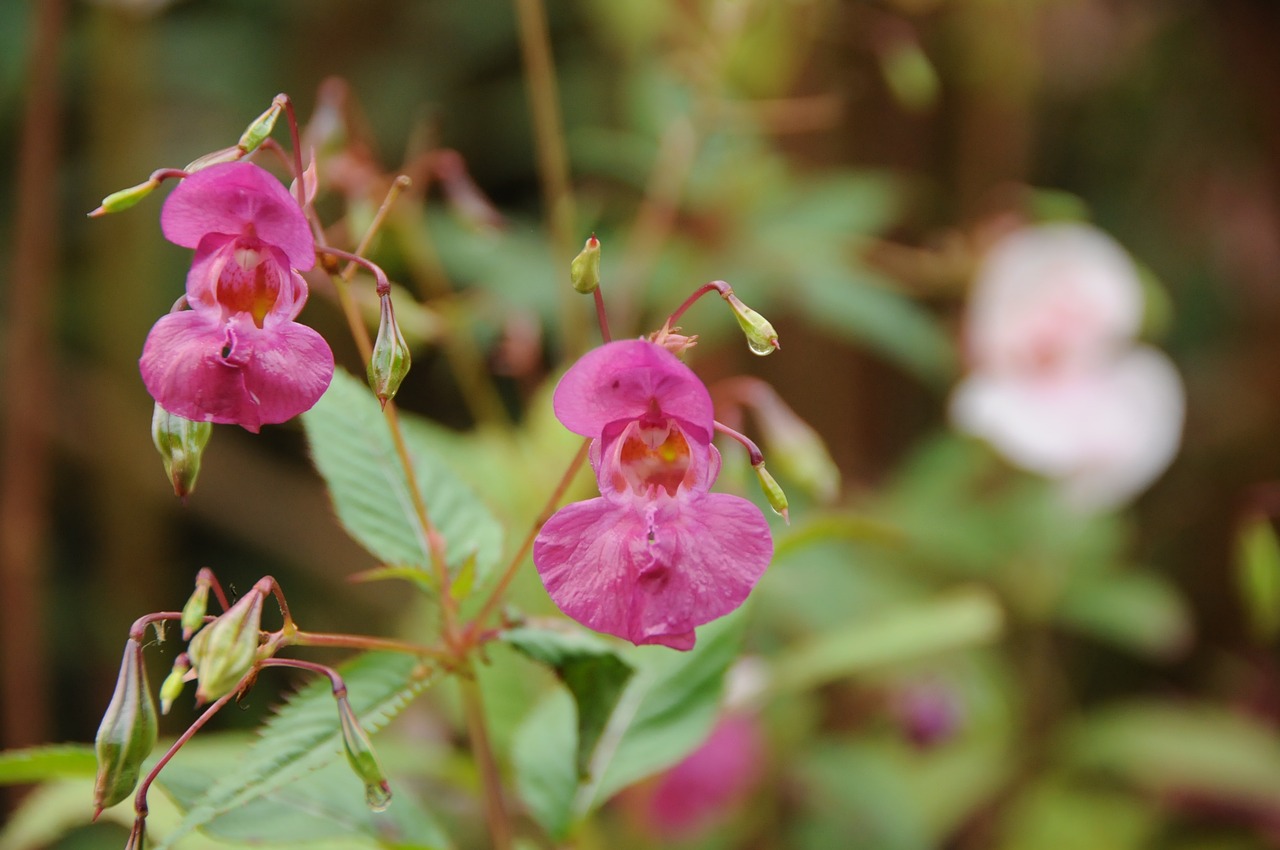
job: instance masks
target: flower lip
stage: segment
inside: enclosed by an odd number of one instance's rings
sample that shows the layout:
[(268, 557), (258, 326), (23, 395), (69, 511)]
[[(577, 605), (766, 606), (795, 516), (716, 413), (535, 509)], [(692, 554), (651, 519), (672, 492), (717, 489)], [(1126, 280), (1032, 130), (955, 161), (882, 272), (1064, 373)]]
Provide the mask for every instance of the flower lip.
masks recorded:
[(315, 262), (314, 239), (302, 209), (281, 183), (259, 166), (242, 161), (215, 165), (198, 171), (183, 179), (170, 195), (161, 211), (161, 228), (167, 239), (183, 247), (196, 248), (210, 233), (237, 236), (251, 235), (282, 250), (291, 267), (304, 271), (313, 267)]
[(609, 343), (590, 351), (565, 373), (556, 388), (553, 403), (556, 415), (569, 431), (597, 439), (614, 423), (637, 420), (656, 422), (672, 420), (678, 423), (686, 438), (701, 446), (710, 445), (715, 412), (709, 393), (694, 373), (670, 352), (646, 340), (623, 340)]

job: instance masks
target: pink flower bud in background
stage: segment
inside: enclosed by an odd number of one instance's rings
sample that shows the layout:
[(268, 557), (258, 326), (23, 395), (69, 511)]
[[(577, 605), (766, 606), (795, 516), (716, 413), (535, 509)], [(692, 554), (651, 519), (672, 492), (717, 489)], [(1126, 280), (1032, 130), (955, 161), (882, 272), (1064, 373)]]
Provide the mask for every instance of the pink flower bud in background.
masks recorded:
[(1054, 225), (1016, 231), (995, 246), (977, 274), (965, 328), (972, 372), (957, 388), (951, 402), (951, 419), (958, 429), (985, 439), (1017, 466), (1059, 481), (1066, 501), (1080, 510), (1104, 510), (1119, 506), (1147, 487), (1171, 463), (1180, 442), (1184, 410), (1183, 385), (1170, 359), (1156, 349), (1133, 342), (1142, 317), (1142, 292), (1137, 270), (1119, 246), (1101, 232), (1079, 225)]

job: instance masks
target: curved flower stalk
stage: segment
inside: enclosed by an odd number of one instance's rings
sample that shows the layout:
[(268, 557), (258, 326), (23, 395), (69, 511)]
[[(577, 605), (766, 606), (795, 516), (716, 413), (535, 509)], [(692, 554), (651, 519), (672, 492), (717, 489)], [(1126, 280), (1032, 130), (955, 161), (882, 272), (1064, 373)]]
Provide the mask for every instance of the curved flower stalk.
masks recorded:
[(534, 562), (550, 595), (564, 613), (591, 628), (640, 644), (659, 644), (687, 651), (695, 644), (694, 628), (736, 610), (768, 566), (773, 550), (768, 523), (756, 505), (738, 496), (708, 492), (720, 468), (720, 455), (711, 442), (715, 429), (712, 402), (703, 383), (669, 351), (645, 339), (611, 342), (586, 354), (562, 378), (554, 393), (555, 414), (569, 430), (592, 439), (590, 455), (602, 496), (565, 506), (545, 524), (534, 543)]
[(966, 319), (966, 341), (972, 370), (952, 397), (951, 416), (957, 428), (988, 440), (1013, 463), (1061, 482), (1066, 501), (1082, 510), (1103, 510), (1119, 506), (1147, 487), (1169, 465), (1179, 446), (1184, 410), (1183, 386), (1171, 361), (1160, 351), (1134, 342), (1142, 320), (1143, 296), (1137, 269), (1122, 248), (1099, 230), (1081, 225), (1054, 225), (1025, 229), (1008, 236), (991, 251), (978, 275)]
[(316, 331), (294, 321), (307, 300), (308, 288), (298, 271), (310, 269), (315, 263), (315, 244), (303, 211), (276, 178), (250, 162), (233, 162), (209, 166), (185, 178), (167, 199), (160, 216), (163, 233), (172, 243), (196, 249), (186, 284), (185, 301), (190, 308), (161, 317), (148, 335), (140, 362), (143, 381), (159, 405), (172, 414), (192, 421), (237, 424), (255, 433), (262, 425), (283, 422), (313, 406), (329, 385), (335, 363), (329, 346)]

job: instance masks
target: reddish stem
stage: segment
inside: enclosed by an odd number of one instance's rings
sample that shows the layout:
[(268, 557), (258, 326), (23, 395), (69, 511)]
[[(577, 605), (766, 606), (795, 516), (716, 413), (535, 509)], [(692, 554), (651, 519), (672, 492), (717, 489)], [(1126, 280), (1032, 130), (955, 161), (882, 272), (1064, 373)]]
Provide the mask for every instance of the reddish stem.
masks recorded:
[(598, 286), (593, 292), (597, 315), (603, 341), (607, 343), (611, 341), (611, 337), (601, 288)]
[(673, 328), (676, 322), (684, 312), (692, 306), (701, 297), (714, 290), (726, 298), (732, 294), (732, 288), (724, 281), (716, 280), (703, 285), (692, 294), (672, 313), (666, 321), (666, 326)]
[(374, 262), (357, 254), (326, 246), (324, 247), (317, 246), (317, 253), (328, 254), (361, 266), (369, 270), (375, 277), (378, 296), (384, 296), (390, 294), (390, 283), (384, 271)]
[(749, 454), (750, 464), (754, 467), (764, 463), (764, 457), (762, 452), (754, 442), (739, 432), (717, 421), (714, 422), (716, 430), (728, 436), (742, 444), (747, 450)]

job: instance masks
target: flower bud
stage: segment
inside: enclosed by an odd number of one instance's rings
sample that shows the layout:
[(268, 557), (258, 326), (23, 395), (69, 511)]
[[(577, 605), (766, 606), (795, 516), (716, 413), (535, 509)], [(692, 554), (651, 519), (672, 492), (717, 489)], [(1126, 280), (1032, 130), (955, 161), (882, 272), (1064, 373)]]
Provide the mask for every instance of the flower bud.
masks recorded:
[(244, 154), (255, 150), (270, 136), (283, 105), (281, 99), (277, 98), (272, 103), (270, 107), (253, 121), (243, 133), (237, 146)]
[(141, 644), (132, 638), (127, 641), (114, 693), (98, 730), (94, 745), (98, 764), (94, 790), (95, 815), (126, 798), (136, 787), (141, 766), (157, 741), (158, 722), (143, 662)]
[(193, 491), (200, 469), (202, 454), (212, 433), (212, 423), (188, 420), (170, 413), (157, 403), (154, 408), (152, 426), (153, 443), (161, 455), (166, 473), (171, 481), (176, 496), (184, 499)]
[(746, 336), (749, 348), (756, 355), (765, 356), (780, 348), (777, 334), (773, 327), (763, 316), (746, 305), (731, 291), (723, 295), (724, 299), (729, 305)]
[(590, 294), (596, 291), (600, 282), (600, 243), (594, 233), (586, 242), (581, 252), (572, 260), (570, 271), (572, 285), (577, 292), (584, 294)]
[(410, 351), (395, 317), (390, 294), (380, 295), (380, 310), (379, 329), (368, 368), (368, 382), (383, 406), (396, 394), (411, 365)]
[(266, 590), (259, 584), (227, 611), (196, 634), (188, 646), (188, 654), (197, 674), (196, 700), (198, 705), (220, 698), (232, 692), (253, 666), (257, 659), (260, 621)]
[(159, 181), (153, 179), (149, 180), (131, 187), (114, 192), (105, 197), (98, 208), (89, 213), (89, 217), (99, 217), (106, 214), (119, 212), (131, 208), (150, 194), (159, 185)]
[(180, 622), (183, 630), (183, 639), (187, 640), (202, 627), (207, 609), (210, 579), (204, 568), (197, 576), (195, 590), (182, 609)]
[(346, 697), (342, 696), (337, 699), (345, 753), (352, 769), (365, 785), (367, 805), (374, 811), (383, 811), (390, 805), (391, 793), (389, 783), (376, 755), (369, 737), (358, 721)]
[(173, 703), (181, 693), (188, 678), (190, 670), (190, 662), (187, 654), (183, 653), (176, 657), (172, 670), (163, 682), (159, 692), (160, 700), (160, 710), (162, 714), (167, 715)]
[(772, 509), (781, 516), (789, 525), (788, 501), (784, 491), (773, 477), (767, 470), (763, 462), (753, 466), (763, 492)]

